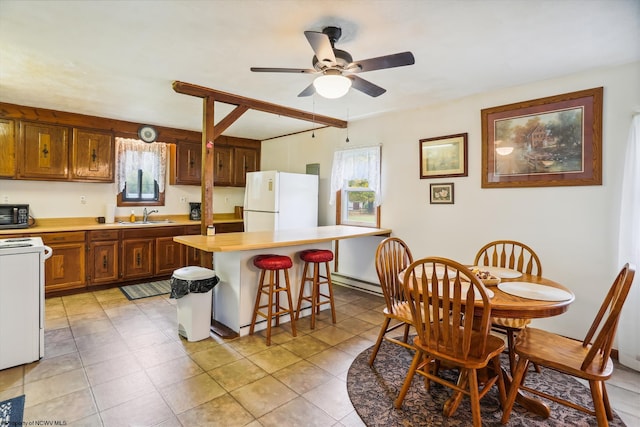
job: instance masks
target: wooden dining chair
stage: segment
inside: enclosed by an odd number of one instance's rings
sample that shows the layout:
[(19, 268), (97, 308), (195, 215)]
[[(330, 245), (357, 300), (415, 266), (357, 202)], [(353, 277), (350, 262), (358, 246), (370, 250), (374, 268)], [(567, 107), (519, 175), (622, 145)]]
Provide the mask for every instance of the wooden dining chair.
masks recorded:
[[(432, 381), (453, 389), (454, 393), (444, 406), (443, 415), (453, 416), (464, 394), (470, 397), (474, 426), (482, 426), (480, 400), (497, 382), (501, 406), (506, 398), (506, 394), (499, 357), (504, 348), (504, 340), (490, 334), (491, 304), (486, 290), (477, 277), (465, 266), (455, 261), (444, 258), (425, 258), (413, 262), (407, 269), (403, 277), (403, 284), (417, 333), (413, 342), (416, 352), (402, 387), (394, 405), (399, 409), (416, 373), (425, 377), (427, 382)], [(434, 361), (439, 361), (448, 366), (452, 366), (460, 370), (457, 383), (451, 382), (433, 372)], [(477, 370), (487, 367), (490, 362), (493, 368), (479, 385)]]
[[(514, 377), (503, 412), (502, 423), (507, 424), (518, 390), (524, 390), (539, 395), (556, 402), (595, 416), (599, 427), (608, 426), (608, 420), (612, 420), (613, 416), (606, 391), (605, 382), (613, 373), (613, 363), (610, 357), (611, 350), (622, 308), (631, 287), (635, 273), (635, 267), (627, 263), (617, 276), (583, 341), (578, 341), (535, 328), (526, 328), (518, 336), (515, 343), (515, 351), (519, 358)], [(531, 362), (588, 381), (593, 401), (594, 411), (560, 397), (527, 387), (523, 384), (527, 367)]]
[[(488, 266), (512, 269), (524, 273), (542, 277), (542, 267), (538, 256), (530, 247), (523, 243), (511, 240), (496, 240), (483, 246), (477, 253), (474, 261), (474, 265), (479, 266)], [(532, 321), (529, 319), (518, 319), (494, 317), (492, 320), (492, 329), (505, 335), (507, 339), (507, 348), (510, 364), (510, 371), (513, 376), (516, 365), (513, 349), (515, 336)], [(535, 370), (539, 372), (537, 365)]]
[[(396, 237), (389, 237), (380, 242), (377, 248), (375, 258), (375, 265), (386, 306), (383, 311), (384, 317), (378, 337), (368, 363), (372, 367), (383, 339), (407, 348), (413, 348), (408, 341), (409, 329), (412, 323), (411, 313), (403, 293), (402, 285), (399, 278), (401, 271), (405, 269), (414, 261), (410, 249), (404, 241)], [(403, 341), (386, 335), (393, 331), (404, 326)]]

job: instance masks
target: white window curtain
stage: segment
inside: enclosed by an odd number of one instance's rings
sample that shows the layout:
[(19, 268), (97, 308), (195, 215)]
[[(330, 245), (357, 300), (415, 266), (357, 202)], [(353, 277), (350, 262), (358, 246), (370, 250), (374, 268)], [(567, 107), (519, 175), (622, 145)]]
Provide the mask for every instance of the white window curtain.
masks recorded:
[(115, 138), (116, 144), (116, 181), (119, 193), (124, 190), (127, 176), (131, 173), (141, 169), (146, 172), (151, 174), (158, 184), (159, 188), (159, 192), (164, 192), (165, 187), (167, 148), (165, 143), (146, 143), (136, 139)]
[(331, 177), (331, 186), (330, 205), (335, 204), (336, 192), (347, 186), (349, 180), (364, 179), (368, 181), (369, 187), (375, 194), (374, 206), (379, 206), (381, 201), (380, 180), (380, 158), (381, 146), (376, 146), (336, 151), (334, 154)]
[[(635, 264), (636, 268), (640, 268), (640, 114), (636, 114), (633, 118), (629, 133), (625, 160), (622, 189), (619, 240), (619, 269), (627, 262)], [(640, 371), (640, 334), (638, 330), (640, 323), (640, 272), (636, 272), (635, 278), (622, 311), (617, 335), (619, 358), (620, 363), (633, 369)]]

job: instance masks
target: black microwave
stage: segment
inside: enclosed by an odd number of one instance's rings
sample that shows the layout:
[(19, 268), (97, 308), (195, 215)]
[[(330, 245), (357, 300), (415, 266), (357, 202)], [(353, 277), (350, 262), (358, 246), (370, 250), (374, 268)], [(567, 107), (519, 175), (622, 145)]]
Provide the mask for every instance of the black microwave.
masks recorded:
[(29, 204), (0, 204), (0, 229), (7, 229), (28, 228), (29, 224)]

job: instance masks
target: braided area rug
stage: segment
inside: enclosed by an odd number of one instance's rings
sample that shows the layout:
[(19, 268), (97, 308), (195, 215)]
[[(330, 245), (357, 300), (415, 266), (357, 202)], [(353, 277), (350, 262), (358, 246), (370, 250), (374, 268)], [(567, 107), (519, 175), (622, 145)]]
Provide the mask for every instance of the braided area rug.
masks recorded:
[[(373, 367), (369, 367), (368, 362), (372, 347), (358, 355), (349, 369), (347, 379), (347, 388), (350, 399), (359, 416), (367, 426), (472, 426), (472, 418), (469, 399), (465, 397), (453, 416), (448, 418), (442, 415), (443, 403), (450, 397), (452, 390), (439, 384), (431, 382), (431, 391), (427, 392), (424, 386), (424, 377), (415, 375), (401, 409), (394, 409), (393, 404), (402, 386), (413, 356), (413, 352), (400, 346), (383, 341)], [(552, 411), (548, 420), (527, 411), (516, 403), (512, 411), (508, 427), (527, 426), (592, 426), (597, 424), (595, 417), (550, 401), (543, 399)], [(563, 397), (592, 409), (590, 390), (573, 378), (541, 366), (541, 373), (530, 372), (527, 376), (525, 384), (533, 388)], [(499, 405), (497, 386), (494, 386), (481, 401), (483, 426), (501, 426), (502, 411)], [(624, 423), (614, 411), (614, 419), (609, 426), (624, 426)], [(440, 375), (455, 381), (455, 371), (442, 371)], [(503, 367), (509, 363), (507, 357), (503, 356)]]

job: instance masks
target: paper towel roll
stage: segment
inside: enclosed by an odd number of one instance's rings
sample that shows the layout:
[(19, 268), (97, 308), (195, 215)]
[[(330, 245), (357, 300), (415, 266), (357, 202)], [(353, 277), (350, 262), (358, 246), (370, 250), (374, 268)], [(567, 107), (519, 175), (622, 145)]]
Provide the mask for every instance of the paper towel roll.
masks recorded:
[(107, 204), (105, 207), (105, 222), (108, 223), (114, 223), (115, 210), (116, 206), (113, 204)]

